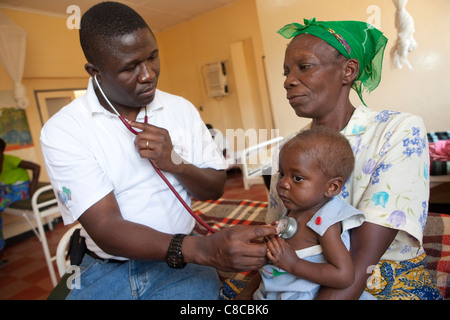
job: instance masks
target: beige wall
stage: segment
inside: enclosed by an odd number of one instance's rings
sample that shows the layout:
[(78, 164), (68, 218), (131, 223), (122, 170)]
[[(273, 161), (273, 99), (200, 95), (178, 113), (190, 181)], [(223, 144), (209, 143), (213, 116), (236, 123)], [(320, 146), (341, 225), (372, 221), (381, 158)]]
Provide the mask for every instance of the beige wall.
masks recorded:
[[(295, 22), (303, 23), (303, 18), (316, 17), (317, 20), (356, 20), (367, 21), (373, 14), (366, 11), (371, 4), (380, 7), (381, 29), (389, 39), (385, 54), (383, 66), (382, 80), (379, 87), (369, 95), (365, 95), (366, 104), (375, 110), (390, 109), (415, 113), (423, 118), (428, 131), (449, 131), (450, 107), (450, 65), (448, 59), (450, 55), (450, 37), (449, 28), (450, 0), (410, 0), (405, 8), (413, 17), (416, 29), (415, 38), (418, 43), (418, 48), (408, 56), (413, 68), (394, 69), (390, 60), (389, 53), (397, 37), (395, 26), (395, 6), (391, 0), (276, 0), (256, 0), (267, 63), (270, 95), (272, 99), (276, 127), (280, 128), (282, 136), (297, 130), (310, 120), (297, 118), (286, 100), (283, 84), (282, 67), (287, 40), (275, 33), (278, 29), (288, 23)], [(355, 93), (352, 97), (352, 102), (359, 105), (360, 102)]]
[[(199, 109), (205, 122), (210, 123), (224, 133), (226, 129), (271, 128), (272, 126), (263, 65), (263, 49), (256, 8), (254, 0), (239, 0), (230, 5), (199, 16), (188, 22), (179, 25), (167, 31), (157, 34), (162, 59), (160, 83), (160, 88), (187, 98)], [(231, 94), (220, 98), (211, 98), (207, 96), (206, 88), (202, 75), (202, 65), (217, 61), (226, 61), (229, 85)], [(240, 47), (242, 48), (241, 52), (235, 50)], [(233, 52), (238, 55), (233, 56)]]

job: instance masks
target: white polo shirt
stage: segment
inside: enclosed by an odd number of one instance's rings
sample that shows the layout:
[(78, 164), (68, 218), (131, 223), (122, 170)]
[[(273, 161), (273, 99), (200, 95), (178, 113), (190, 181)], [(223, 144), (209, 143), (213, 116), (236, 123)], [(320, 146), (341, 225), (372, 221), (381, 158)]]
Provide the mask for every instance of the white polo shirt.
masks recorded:
[[(90, 79), (86, 94), (76, 99), (47, 121), (41, 132), (41, 145), (47, 171), (53, 187), (58, 192), (60, 209), (65, 224), (73, 223), (90, 207), (112, 191), (117, 199), (121, 212), (124, 219), (148, 226), (164, 233), (190, 233), (194, 227), (195, 221), (178, 200), (164, 182), (157, 174), (147, 159), (142, 159), (134, 147), (135, 135), (128, 130), (116, 115), (106, 110), (100, 105)], [(154, 101), (148, 105), (148, 123), (169, 130), (174, 149), (183, 159), (201, 168), (226, 169), (226, 164), (222, 155), (218, 153), (210, 134), (194, 106), (183, 98), (157, 90)], [(180, 183), (169, 173), (163, 173), (185, 201), (190, 205), (190, 196)], [(103, 252), (87, 236), (88, 248), (104, 258), (109, 257)], [(144, 122), (144, 107), (138, 115), (137, 121)]]

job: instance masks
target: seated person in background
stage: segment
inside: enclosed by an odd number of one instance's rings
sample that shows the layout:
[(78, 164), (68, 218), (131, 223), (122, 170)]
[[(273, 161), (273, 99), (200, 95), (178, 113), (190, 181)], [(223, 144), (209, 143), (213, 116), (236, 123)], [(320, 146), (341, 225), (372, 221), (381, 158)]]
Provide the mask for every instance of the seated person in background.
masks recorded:
[[(2, 230), (2, 219), (1, 214), (5, 208), (15, 202), (29, 198), (33, 195), (36, 189), (40, 173), (40, 165), (32, 162), (23, 160), (18, 157), (12, 155), (4, 154), (6, 144), (4, 140), (0, 138), (0, 149), (1, 153), (0, 158), (0, 234), (0, 260), (4, 254), (3, 250), (5, 243)], [(27, 170), (32, 170), (32, 176), (31, 181)]]
[[(254, 295), (254, 299), (274, 299), (307, 300), (314, 299), (321, 285), (333, 288), (346, 288), (354, 282), (354, 270), (352, 260), (348, 250), (350, 246), (350, 236), (348, 230), (363, 224), (364, 214), (337, 196), (353, 171), (354, 157), (349, 141), (337, 131), (324, 127), (316, 127), (300, 133), (284, 145), (279, 154), (279, 176), (277, 186), (277, 191), (287, 210), (286, 215), (295, 219), (298, 226), (295, 232), (269, 237), (267, 255), (271, 263), (261, 269), (262, 282)], [(365, 292), (361, 298), (375, 299), (369, 293)], [(277, 221), (276, 224), (280, 227), (281, 223)]]

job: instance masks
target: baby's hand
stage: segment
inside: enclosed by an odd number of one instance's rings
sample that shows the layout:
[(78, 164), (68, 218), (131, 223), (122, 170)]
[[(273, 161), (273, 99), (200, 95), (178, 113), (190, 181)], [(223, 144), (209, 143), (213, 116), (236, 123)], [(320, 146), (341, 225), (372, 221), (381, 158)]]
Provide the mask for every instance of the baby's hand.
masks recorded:
[(269, 238), (267, 242), (267, 256), (270, 261), (274, 264), (275, 264), (280, 261), (279, 260), (281, 255), (282, 249), (281, 251), (281, 246), (284, 241), (284, 239), (277, 237), (279, 236), (276, 236)]
[(268, 241), (267, 245), (268, 247), (267, 252), (267, 256), (270, 261), (275, 265), (287, 271), (289, 267), (292, 263), (295, 263), (298, 258), (294, 250), (291, 249), (291, 248), (284, 239), (278, 236), (274, 236)]

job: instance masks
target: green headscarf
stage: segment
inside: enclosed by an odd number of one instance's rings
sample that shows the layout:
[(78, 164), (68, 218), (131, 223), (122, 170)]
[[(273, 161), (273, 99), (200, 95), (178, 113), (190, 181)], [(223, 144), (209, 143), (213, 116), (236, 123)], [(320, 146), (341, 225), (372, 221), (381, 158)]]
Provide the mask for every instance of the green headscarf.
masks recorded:
[(382, 32), (367, 23), (358, 21), (318, 21), (314, 18), (308, 20), (304, 18), (304, 25), (297, 23), (288, 24), (277, 32), (288, 39), (296, 36), (300, 34), (310, 34), (320, 38), (332, 46), (348, 59), (353, 58), (358, 60), (360, 65), (359, 73), (353, 86), (361, 100), (365, 104), (362, 95), (363, 91), (371, 92), (378, 86), (381, 80), (381, 75), (383, 56), (388, 39), (384, 36)]

